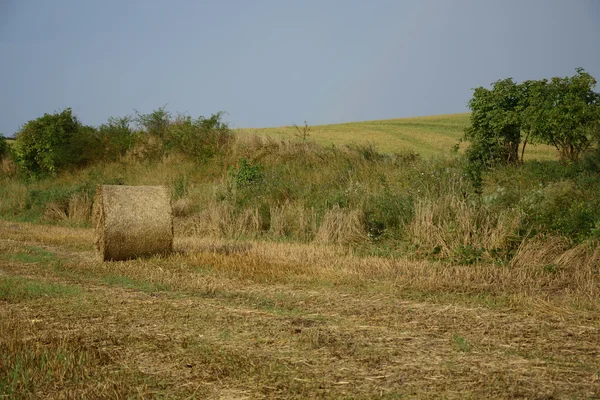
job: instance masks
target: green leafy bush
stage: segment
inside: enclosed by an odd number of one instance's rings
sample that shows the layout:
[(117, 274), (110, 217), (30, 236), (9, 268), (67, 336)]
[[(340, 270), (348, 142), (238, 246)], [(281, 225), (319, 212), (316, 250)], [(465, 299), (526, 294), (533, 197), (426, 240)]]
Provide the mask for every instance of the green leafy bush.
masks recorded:
[[(195, 119), (185, 115), (179, 115), (174, 118), (163, 106), (149, 114), (142, 114), (136, 111), (135, 121), (143, 134), (137, 143), (143, 158), (159, 158), (166, 153), (175, 152), (185, 155), (196, 161), (202, 161), (226, 150), (232, 142), (232, 133), (227, 124), (222, 120), (223, 112), (218, 112), (207, 118), (201, 116)], [(126, 130), (129, 121), (120, 121), (119, 123), (110, 127), (113, 131), (117, 128), (121, 138), (131, 137)], [(129, 141), (121, 139), (121, 149), (132, 145)]]
[(6, 140), (3, 136), (0, 135), (0, 159), (1, 159), (7, 154), (9, 150), (7, 141)]
[(119, 156), (123, 156), (134, 146), (136, 139), (135, 133), (130, 126), (131, 120), (130, 116), (124, 116), (126, 117), (116, 118), (112, 117), (108, 119), (107, 123), (100, 125), (98, 129), (98, 139), (101, 157), (105, 161), (110, 161), (117, 160)]
[(14, 149), (15, 158), (18, 165), (31, 176), (54, 174), (63, 169), (73, 166), (83, 165), (94, 159), (94, 152), (97, 147), (97, 140), (95, 127), (83, 126), (73, 114), (72, 109), (68, 108), (59, 113), (47, 114), (37, 119), (27, 122), (17, 134)]
[(223, 113), (219, 112), (207, 118), (201, 116), (197, 119), (193, 119), (188, 116), (180, 116), (170, 124), (167, 135), (165, 139), (165, 144), (168, 150), (177, 151), (199, 161), (210, 157), (223, 151), (228, 148), (232, 138), (232, 134), (227, 124), (221, 120)]
[(162, 106), (148, 114), (143, 114), (136, 110), (134, 120), (140, 128), (148, 134), (162, 139), (166, 138), (172, 121), (172, 114), (166, 110), (166, 106)]
[(229, 174), (232, 181), (236, 188), (242, 188), (247, 187), (261, 181), (264, 178), (264, 174), (262, 170), (262, 165), (259, 163), (253, 164), (245, 158), (240, 158), (239, 165), (237, 169), (230, 169)]
[(393, 193), (389, 188), (385, 188), (382, 192), (371, 196), (367, 201), (364, 207), (365, 220), (370, 238), (374, 240), (379, 238), (384, 235), (391, 236), (398, 235), (402, 230), (405, 224), (413, 218), (414, 210), (413, 198), (409, 194)]
[(595, 236), (600, 230), (600, 201), (594, 193), (578, 187), (573, 180), (564, 180), (553, 182), (545, 186), (541, 185), (537, 190), (532, 190), (521, 202), (529, 217), (529, 226), (539, 230), (559, 234), (570, 238), (579, 241)]

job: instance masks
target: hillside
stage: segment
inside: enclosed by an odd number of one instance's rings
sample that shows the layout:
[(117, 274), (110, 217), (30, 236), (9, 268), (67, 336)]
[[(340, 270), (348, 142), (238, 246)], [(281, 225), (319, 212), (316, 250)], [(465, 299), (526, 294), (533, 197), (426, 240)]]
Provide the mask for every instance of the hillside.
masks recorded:
[[(406, 151), (412, 151), (420, 154), (425, 157), (449, 153), (462, 136), (464, 130), (469, 124), (469, 113), (461, 113), (396, 119), (367, 121), (325, 125), (310, 126), (308, 139), (324, 145), (331, 145), (340, 146), (348, 144), (373, 144), (377, 150), (387, 153)], [(270, 128), (238, 129), (238, 133), (244, 135), (258, 134), (275, 138), (291, 139), (299, 137), (299, 132), (293, 125)], [(526, 159), (552, 160), (556, 159), (556, 151), (552, 147), (543, 145), (527, 146), (526, 153)], [(302, 130), (303, 126), (297, 127)], [(461, 148), (465, 147), (464, 143)]]
[[(82, 131), (86, 146), (69, 142), (55, 153), (37, 149), (20, 170), (12, 159), (3, 157), (0, 172), (0, 398), (363, 398), (600, 398), (598, 355), (600, 347), (600, 198), (599, 151), (576, 164), (533, 160), (486, 170), (478, 194), (464, 159), (450, 152), (468, 121), (467, 114), (315, 126), (304, 144), (290, 127), (232, 132), (216, 118), (180, 121), (160, 110), (143, 116), (146, 126), (137, 131), (121, 123)], [(161, 210), (173, 213), (174, 253), (104, 263), (95, 248), (97, 242), (91, 216), (98, 185), (167, 186), (172, 204)], [(44, 116), (42, 134), (73, 118), (70, 111)], [(155, 237), (149, 221), (143, 241), (150, 244)], [(142, 207), (156, 214), (157, 203), (145, 200)], [(134, 196), (122, 203), (141, 204)]]

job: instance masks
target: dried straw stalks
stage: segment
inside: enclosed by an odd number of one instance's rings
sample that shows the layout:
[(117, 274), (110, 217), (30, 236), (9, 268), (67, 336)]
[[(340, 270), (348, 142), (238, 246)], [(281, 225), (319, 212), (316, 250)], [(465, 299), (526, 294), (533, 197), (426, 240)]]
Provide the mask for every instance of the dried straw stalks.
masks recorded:
[(95, 229), (96, 245), (103, 261), (112, 260), (125, 260), (150, 255), (171, 253), (173, 246), (173, 221), (169, 189), (163, 186), (133, 186), (99, 185), (96, 194), (93, 210), (93, 225)]

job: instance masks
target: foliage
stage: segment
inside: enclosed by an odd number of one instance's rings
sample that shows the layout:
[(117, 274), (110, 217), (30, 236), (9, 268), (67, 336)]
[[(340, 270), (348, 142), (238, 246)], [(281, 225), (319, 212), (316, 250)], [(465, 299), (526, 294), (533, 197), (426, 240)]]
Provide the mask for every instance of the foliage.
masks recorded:
[(138, 146), (144, 148), (139, 152), (143, 154), (142, 158), (159, 158), (166, 153), (175, 152), (185, 155), (196, 161), (202, 161), (226, 150), (231, 142), (232, 134), (227, 124), (222, 119), (224, 112), (218, 112), (208, 117), (201, 116), (195, 119), (186, 115), (179, 115), (175, 118), (163, 106), (149, 114), (143, 114), (137, 111), (134, 119), (143, 134), (139, 141)]
[[(596, 80), (579, 67), (575, 76), (562, 78), (555, 77), (550, 80), (532, 80), (517, 84), (510, 78), (497, 81), (488, 89), (481, 87), (475, 89), (472, 99), (468, 103), (471, 110), (471, 126), (465, 129), (464, 138), (472, 143), (466, 153), (466, 173), (470, 178), (476, 192), (481, 193), (482, 175), (485, 171), (500, 164), (516, 164), (523, 161), (525, 148), (528, 141), (543, 143), (554, 146), (559, 152), (561, 160), (571, 162), (577, 161), (591, 145), (590, 137), (598, 128), (600, 121), (600, 94), (592, 91), (596, 84)], [(522, 142), (521, 154), (519, 159), (519, 147)]]
[(503, 161), (509, 163), (518, 163), (518, 151), (521, 138), (521, 109), (523, 102), (523, 94), (522, 87), (509, 78), (495, 82), (491, 90), (480, 87), (475, 89), (473, 97), (468, 104), (472, 111), (471, 118), (471, 126), (465, 130), (465, 138), (479, 144), (483, 153), (487, 158), (483, 158), (484, 164), (496, 161)]
[(240, 158), (238, 169), (229, 169), (229, 175), (233, 182), (236, 188), (244, 188), (261, 181), (264, 177), (264, 173), (262, 171), (262, 165), (259, 163), (254, 164), (250, 162), (245, 158)]
[(365, 220), (369, 236), (372, 240), (376, 240), (383, 236), (391, 237), (396, 236), (403, 230), (405, 224), (411, 220), (414, 214), (414, 209), (413, 198), (410, 194), (394, 192), (390, 186), (384, 180), (383, 185), (383, 190), (368, 197), (365, 203), (364, 208)]
[(585, 153), (582, 162), (582, 167), (587, 170), (596, 172), (597, 174), (600, 170), (600, 123), (590, 126), (589, 132), (589, 136), (591, 144)]
[(117, 160), (119, 156), (123, 156), (134, 146), (136, 138), (135, 133), (130, 126), (132, 119), (129, 115), (124, 117), (110, 117), (106, 123), (99, 126), (98, 131), (98, 139), (101, 152), (101, 158), (105, 161)]
[(231, 141), (232, 135), (228, 125), (222, 121), (223, 112), (218, 112), (207, 118), (201, 116), (196, 119), (186, 116), (179, 116), (169, 127), (166, 143), (168, 149), (179, 152), (192, 158), (199, 161), (208, 158), (225, 150)]
[(525, 210), (529, 220), (528, 225), (533, 229), (558, 234), (578, 241), (597, 236), (600, 232), (600, 200), (595, 196), (600, 187), (598, 183), (590, 188), (584, 188), (573, 180), (561, 180), (545, 185), (541, 185), (527, 194), (523, 199), (521, 206)]
[(8, 143), (4, 137), (0, 135), (0, 159), (1, 159), (9, 152)]
[(16, 161), (21, 168), (31, 176), (54, 174), (67, 167), (83, 165), (93, 160), (92, 152), (96, 144), (95, 128), (82, 125), (69, 107), (60, 113), (46, 114), (43, 117), (27, 122), (17, 134), (14, 149)]
[(524, 113), (524, 117), (533, 131), (533, 134), (545, 143), (553, 145), (559, 152), (561, 160), (571, 162), (578, 161), (591, 144), (590, 135), (600, 121), (600, 95), (592, 90), (596, 84), (596, 80), (582, 69), (578, 67), (576, 75), (572, 77), (554, 77), (549, 81), (545, 79), (537, 82), (529, 83), (529, 89), (528, 104)]
[(166, 110), (166, 106), (162, 106), (148, 114), (143, 114), (136, 110), (134, 110), (135, 114), (134, 120), (140, 129), (144, 130), (147, 134), (155, 136), (162, 139), (166, 138), (172, 120), (172, 116), (170, 112)]
[(468, 104), (471, 110), (471, 126), (466, 129), (464, 138), (472, 143), (466, 153), (466, 172), (473, 184), (476, 193), (481, 193), (482, 175), (485, 170), (500, 163), (517, 163), (519, 159), (518, 151), (521, 139), (521, 110), (524, 96), (522, 88), (510, 78), (494, 82), (492, 90), (481, 87), (475, 89), (473, 97)]

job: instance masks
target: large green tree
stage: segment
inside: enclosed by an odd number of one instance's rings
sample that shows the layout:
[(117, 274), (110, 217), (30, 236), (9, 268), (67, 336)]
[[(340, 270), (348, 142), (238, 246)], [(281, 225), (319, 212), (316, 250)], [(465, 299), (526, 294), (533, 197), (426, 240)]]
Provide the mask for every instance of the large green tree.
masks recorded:
[(561, 160), (567, 162), (577, 161), (581, 156), (592, 144), (591, 135), (600, 120), (600, 94), (593, 91), (597, 81), (580, 67), (574, 76), (561, 78), (556, 76), (549, 81), (545, 79), (529, 85), (528, 103), (523, 112), (523, 118), (534, 135), (539, 141), (553, 146), (558, 150)]
[(523, 88), (510, 78), (494, 82), (492, 90), (481, 87), (475, 89), (473, 97), (468, 104), (471, 110), (471, 125), (465, 132), (465, 137), (480, 148), (482, 161), (487, 163), (498, 162), (517, 163), (519, 159), (518, 152), (521, 139), (521, 114), (524, 96)]

